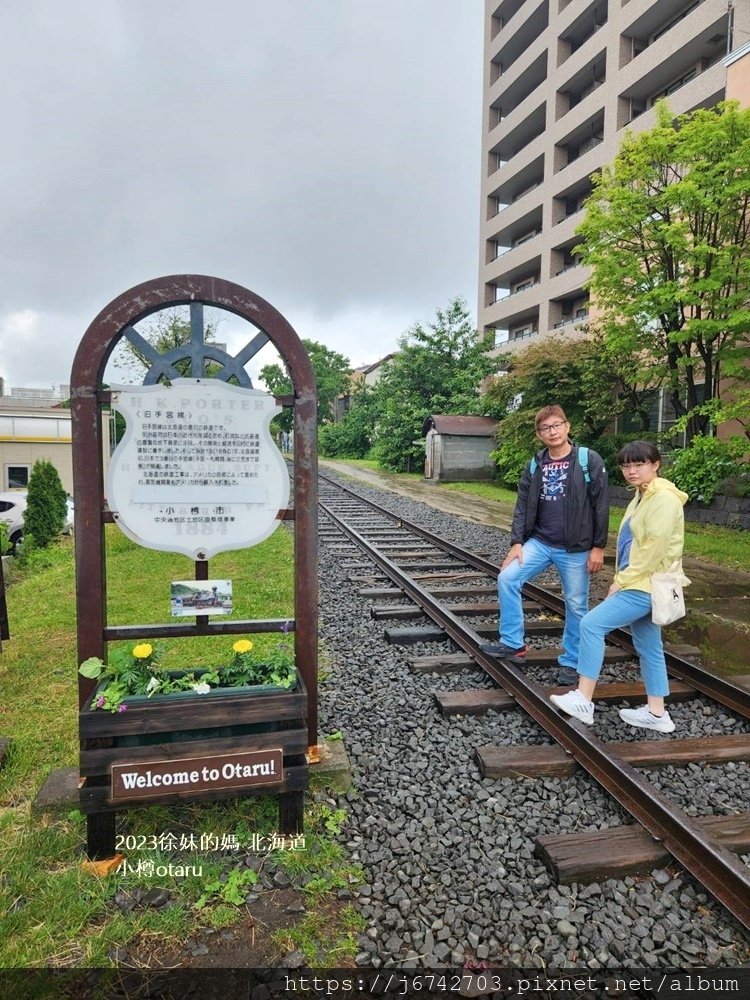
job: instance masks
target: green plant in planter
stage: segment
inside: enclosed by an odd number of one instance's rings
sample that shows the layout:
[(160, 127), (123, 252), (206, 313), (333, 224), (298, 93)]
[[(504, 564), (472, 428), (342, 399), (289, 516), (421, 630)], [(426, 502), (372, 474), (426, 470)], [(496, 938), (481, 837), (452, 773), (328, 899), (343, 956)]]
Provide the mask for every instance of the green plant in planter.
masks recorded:
[(229, 664), (221, 668), (218, 673), (220, 686), (239, 686), (265, 684), (271, 684), (287, 688), (291, 687), (296, 679), (296, 673), (292, 645), (286, 640), (287, 627), (283, 629), (284, 636), (273, 649), (262, 658), (256, 653), (252, 642), (246, 639), (237, 640), (233, 645), (233, 657)]
[(79, 666), (81, 676), (101, 681), (90, 705), (92, 710), (103, 709), (113, 712), (127, 711), (126, 697), (164, 695), (192, 691), (201, 696), (216, 688), (226, 688), (269, 685), (290, 689), (296, 681), (296, 671), (292, 646), (287, 640), (288, 626), (281, 630), (285, 635), (263, 660), (253, 650), (253, 643), (246, 639), (237, 640), (232, 646), (233, 656), (228, 664), (214, 668), (198, 668), (181, 671), (168, 671), (158, 667), (164, 651), (161, 644), (138, 643), (129, 650), (121, 648), (113, 650), (107, 663), (98, 657), (90, 657)]
[(121, 712), (127, 709), (123, 699), (129, 695), (151, 695), (159, 685), (155, 672), (163, 653), (163, 646), (158, 643), (155, 647), (148, 643), (138, 643), (129, 651), (123, 648), (113, 649), (106, 664), (98, 657), (90, 657), (79, 666), (79, 673), (83, 676), (92, 679), (108, 680), (106, 687), (98, 691), (91, 705), (92, 709), (102, 708), (114, 712)]

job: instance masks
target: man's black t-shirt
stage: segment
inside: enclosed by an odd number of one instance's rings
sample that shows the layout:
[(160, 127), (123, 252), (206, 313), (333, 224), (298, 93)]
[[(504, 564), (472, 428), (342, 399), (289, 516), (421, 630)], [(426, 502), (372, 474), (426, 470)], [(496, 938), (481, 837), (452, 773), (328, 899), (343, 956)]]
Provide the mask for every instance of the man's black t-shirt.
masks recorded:
[(565, 515), (569, 473), (572, 463), (572, 450), (565, 456), (555, 460), (548, 456), (542, 463), (542, 485), (538, 503), (536, 525), (532, 536), (545, 544), (559, 548), (565, 548), (566, 543), (565, 532)]

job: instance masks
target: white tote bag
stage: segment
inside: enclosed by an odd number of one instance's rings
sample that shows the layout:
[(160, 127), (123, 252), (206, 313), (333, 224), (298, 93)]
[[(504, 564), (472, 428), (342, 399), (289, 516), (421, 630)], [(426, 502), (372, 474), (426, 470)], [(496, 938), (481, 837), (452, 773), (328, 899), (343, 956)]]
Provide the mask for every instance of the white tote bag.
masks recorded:
[(667, 572), (654, 572), (651, 577), (652, 622), (659, 625), (667, 625), (686, 615), (683, 588), (691, 584), (691, 580), (684, 575), (681, 561), (677, 560)]

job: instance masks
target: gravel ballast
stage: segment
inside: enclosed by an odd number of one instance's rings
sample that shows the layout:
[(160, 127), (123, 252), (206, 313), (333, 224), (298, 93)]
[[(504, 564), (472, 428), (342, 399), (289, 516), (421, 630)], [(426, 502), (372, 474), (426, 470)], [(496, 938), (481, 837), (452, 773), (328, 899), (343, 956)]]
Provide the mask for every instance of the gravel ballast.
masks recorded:
[[(349, 578), (366, 559), (356, 548), (347, 553), (340, 539), (320, 543), (320, 633), (329, 661), (320, 692), (320, 737), (341, 729), (353, 772), (354, 789), (339, 798), (350, 814), (341, 839), (366, 873), (366, 884), (358, 888), (354, 903), (369, 922), (357, 960), (360, 966), (412, 968), (457, 967), (471, 961), (526, 968), (639, 969), (739, 966), (750, 959), (750, 935), (678, 865), (641, 877), (608, 880), (588, 885), (557, 885), (533, 850), (537, 835), (604, 829), (632, 821), (583, 771), (564, 779), (482, 780), (472, 753), (483, 744), (549, 744), (549, 736), (521, 711), (442, 719), (433, 701), (432, 692), (493, 685), (474, 671), (439, 676), (412, 672), (407, 662), (416, 656), (456, 651), (450, 642), (401, 647), (385, 642), (386, 623), (370, 618), (371, 599), (361, 597)], [(696, 765), (648, 772), (653, 783), (692, 816), (743, 812), (750, 800), (750, 765), (736, 764), (719, 767)], [(507, 533), (445, 514), (427, 505), (364, 485), (341, 480), (362, 495), (456, 543), (498, 561), (508, 546)], [(680, 737), (747, 732), (749, 724), (699, 697), (670, 707)], [(615, 705), (597, 709), (595, 733), (608, 740), (660, 739), (622, 725)], [(637, 678), (636, 664), (604, 668), (603, 680)], [(553, 670), (537, 666), (534, 679), (553, 682)]]

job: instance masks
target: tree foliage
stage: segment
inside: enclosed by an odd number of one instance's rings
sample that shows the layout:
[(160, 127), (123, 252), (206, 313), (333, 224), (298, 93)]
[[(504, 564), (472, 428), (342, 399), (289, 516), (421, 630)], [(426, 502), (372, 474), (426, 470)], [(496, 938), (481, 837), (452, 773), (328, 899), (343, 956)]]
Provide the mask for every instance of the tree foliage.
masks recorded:
[(416, 322), (399, 340), (399, 351), (389, 363), (373, 391), (376, 419), (374, 431), (374, 454), (385, 467), (397, 471), (421, 468), (424, 462), (424, 443), (422, 427), (426, 418), (432, 414), (486, 414), (488, 403), (480, 393), (481, 382), (496, 368), (497, 360), (488, 358), (471, 322), (466, 303), (460, 298), (454, 298), (445, 310), (436, 309), (436, 320), (426, 326)]
[[(337, 397), (348, 390), (351, 372), (349, 359), (337, 352), (316, 341), (303, 338), (302, 342), (310, 358), (314, 373), (317, 391), (317, 422), (319, 427), (333, 419), (333, 404)], [(288, 373), (279, 363), (265, 366), (261, 369), (260, 376), (271, 393), (278, 396), (292, 394), (292, 385)], [(274, 422), (283, 431), (291, 431), (293, 423), (292, 411), (285, 410)]]
[[(166, 354), (178, 347), (184, 347), (190, 343), (192, 334), (189, 318), (176, 309), (157, 312), (136, 331), (160, 354)], [(123, 339), (118, 346), (115, 362), (116, 366), (138, 380), (142, 379), (152, 365), (144, 351), (127, 339)], [(200, 373), (193, 373), (190, 359), (176, 361), (173, 367), (178, 371), (181, 377), (199, 377)], [(206, 343), (214, 342), (217, 324), (214, 320), (205, 323), (204, 339)], [(213, 377), (221, 370), (221, 366), (209, 361), (202, 376)]]
[(369, 452), (373, 442), (374, 429), (377, 416), (372, 389), (362, 384), (353, 390), (349, 409), (340, 421), (325, 425), (321, 428), (318, 439), (319, 452), (323, 455), (329, 457), (364, 458)]
[(719, 490), (724, 480), (739, 473), (739, 460), (745, 451), (746, 443), (745, 439), (739, 436), (723, 439), (698, 435), (693, 438), (689, 448), (678, 450), (670, 457), (671, 461), (665, 472), (665, 476), (670, 479), (692, 499), (709, 504)]
[(616, 412), (614, 391), (620, 380), (595, 338), (572, 339), (557, 335), (517, 353), (503, 356), (505, 371), (488, 382), (487, 397), (500, 417), (497, 434), (498, 447), (494, 454), (501, 483), (515, 489), (525, 464), (541, 445), (534, 433), (534, 415), (544, 405), (557, 404), (562, 407), (571, 423), (571, 435), (582, 443), (592, 445), (602, 436)]
[(750, 369), (747, 365), (750, 322), (750, 109), (740, 110), (735, 103), (721, 103), (716, 109), (695, 111), (674, 120), (664, 102), (657, 107), (657, 125), (647, 132), (627, 135), (613, 164), (594, 179), (594, 186), (579, 233), (583, 241), (576, 251), (593, 270), (589, 284), (598, 313), (597, 322), (611, 357), (621, 354), (638, 360), (639, 381), (664, 382), (677, 415), (685, 415), (688, 437), (708, 432), (710, 421), (727, 419), (721, 379), (733, 379), (733, 412), (747, 414), (750, 402)]
[(66, 494), (55, 466), (47, 460), (37, 460), (34, 465), (29, 479), (27, 495), (27, 503), (24, 515), (24, 537), (32, 536), (36, 547), (44, 548), (63, 531), (67, 517)]

